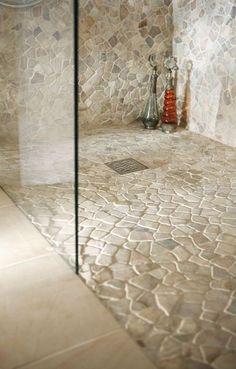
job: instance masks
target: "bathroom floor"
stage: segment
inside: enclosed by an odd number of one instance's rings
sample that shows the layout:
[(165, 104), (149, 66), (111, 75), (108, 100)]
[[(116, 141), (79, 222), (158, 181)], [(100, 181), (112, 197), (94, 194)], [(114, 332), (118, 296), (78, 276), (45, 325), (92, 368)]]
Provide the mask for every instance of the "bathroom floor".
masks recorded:
[(73, 272), (66, 264), (61, 257), (57, 255), (49, 244), (0, 188), (0, 277), (1, 283), (0, 298), (0, 318), (1, 324), (0, 345), (1, 349), (0, 358), (0, 369), (128, 369), (132, 368), (141, 369), (154, 369), (154, 367), (142, 351), (119, 325), (112, 316), (96, 297)]
[[(159, 369), (205, 369), (209, 368), (224, 369), (234, 369), (236, 360), (236, 164), (236, 150), (201, 136), (183, 130), (170, 136), (157, 131), (144, 131), (136, 124), (126, 127), (95, 130), (80, 135), (80, 250), (81, 276), (134, 338)], [(23, 187), (5, 185), (4, 189), (61, 254), (73, 261), (73, 190), (70, 184), (60, 185)], [(134, 159), (149, 168), (120, 176), (105, 163), (128, 158)]]

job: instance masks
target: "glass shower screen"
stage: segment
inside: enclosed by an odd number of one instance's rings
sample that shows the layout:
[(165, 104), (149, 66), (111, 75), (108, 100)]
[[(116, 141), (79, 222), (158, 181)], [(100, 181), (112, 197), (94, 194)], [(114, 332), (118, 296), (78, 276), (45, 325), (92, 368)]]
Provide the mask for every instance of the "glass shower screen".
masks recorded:
[(74, 87), (74, 50), (73, 1), (53, 0), (48, 1), (16, 0), (0, 1), (0, 31), (1, 35), (0, 52), (1, 61), (0, 66), (1, 83), (0, 96), (0, 185), (48, 241), (55, 250), (59, 254), (76, 270), (76, 259), (75, 240), (77, 236), (76, 229), (76, 209), (75, 194), (77, 187), (75, 180), (75, 136), (74, 116), (75, 112)]

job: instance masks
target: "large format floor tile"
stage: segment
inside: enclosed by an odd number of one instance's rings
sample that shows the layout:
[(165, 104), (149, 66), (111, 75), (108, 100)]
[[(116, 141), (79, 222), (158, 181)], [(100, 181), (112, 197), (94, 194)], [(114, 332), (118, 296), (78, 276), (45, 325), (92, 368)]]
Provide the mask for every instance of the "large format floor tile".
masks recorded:
[(0, 188), (0, 208), (2, 207), (9, 206), (13, 205), (13, 203), (10, 198), (6, 195), (4, 191)]
[(37, 230), (28, 220), (21, 211), (11, 204), (11, 206), (0, 207), (0, 269), (16, 263), (23, 262), (31, 258), (37, 257), (48, 253), (52, 252), (52, 249), (48, 243), (43, 238)]
[(1, 369), (11, 369), (36, 360), (71, 346), (76, 345), (118, 329), (118, 325), (92, 293), (78, 279), (59, 256), (55, 255), (38, 258), (4, 269), (0, 271), (1, 288), (0, 293), (0, 315), (1, 319), (0, 346), (0, 365)]
[(37, 363), (24, 366), (20, 369), (154, 369), (154, 367), (151, 363), (145, 356), (140, 349), (124, 332), (120, 330), (116, 332), (92, 341), (91, 342), (72, 349), (41, 361)]

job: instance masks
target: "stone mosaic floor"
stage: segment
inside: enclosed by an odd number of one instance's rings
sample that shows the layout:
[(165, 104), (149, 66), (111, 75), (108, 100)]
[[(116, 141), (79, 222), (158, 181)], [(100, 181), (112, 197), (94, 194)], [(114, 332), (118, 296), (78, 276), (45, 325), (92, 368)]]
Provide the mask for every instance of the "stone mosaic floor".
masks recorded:
[[(138, 342), (159, 369), (235, 369), (236, 361), (236, 150), (198, 135), (183, 131), (170, 136), (157, 131), (144, 131), (134, 124), (124, 128), (103, 129), (80, 134), (80, 214), (81, 274), (87, 283), (104, 302), (120, 322)], [(63, 254), (69, 254), (72, 261), (73, 201), (71, 184), (46, 186), (40, 185), (21, 188), (7, 185), (3, 187), (49, 240)], [(119, 175), (103, 163), (126, 158), (132, 158), (146, 165), (149, 169), (124, 175)]]

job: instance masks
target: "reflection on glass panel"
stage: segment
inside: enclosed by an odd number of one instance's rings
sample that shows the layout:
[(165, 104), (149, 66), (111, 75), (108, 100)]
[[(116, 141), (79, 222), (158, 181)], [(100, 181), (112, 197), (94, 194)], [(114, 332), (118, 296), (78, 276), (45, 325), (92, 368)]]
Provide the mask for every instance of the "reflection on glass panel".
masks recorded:
[[(0, 50), (0, 165), (0, 184), (10, 196), (54, 247), (74, 265), (74, 228), (73, 149), (74, 145), (73, 128), (73, 74), (72, 69), (73, 47), (73, 18), (72, 1), (52, 0), (42, 1), (37, 6), (19, 8), (0, 6), (0, 31), (1, 35)], [(29, 4), (33, 1), (4, 1), (12, 5)]]

